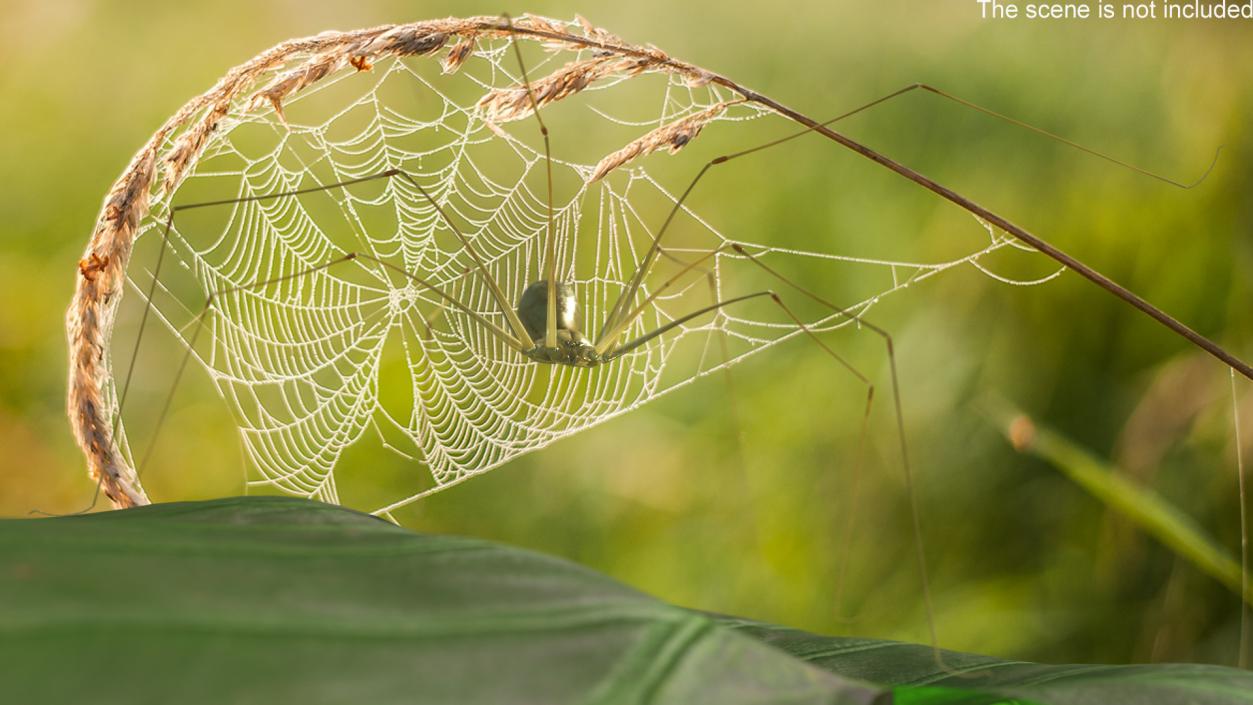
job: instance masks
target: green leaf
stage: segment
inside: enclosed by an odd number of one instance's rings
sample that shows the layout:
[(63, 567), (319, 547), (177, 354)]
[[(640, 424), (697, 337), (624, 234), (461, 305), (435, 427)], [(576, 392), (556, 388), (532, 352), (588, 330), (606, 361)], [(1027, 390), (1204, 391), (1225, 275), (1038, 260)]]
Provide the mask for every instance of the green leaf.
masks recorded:
[(1229, 705), (1235, 703), (1253, 703), (1253, 672), (1219, 666), (1192, 664), (1118, 665), (1045, 665), (942, 650), (938, 658), (932, 647), (880, 640), (826, 637), (741, 619), (722, 617), (718, 622), (785, 651), (806, 662), (853, 679), (912, 687), (903, 698), (904, 689), (898, 688), (895, 704), (921, 703), (973, 705), (977, 703), (1031, 702), (1054, 705), (1125, 705), (1148, 704)]
[(171, 504), (78, 517), (0, 521), (0, 674), (6, 701), (28, 703), (783, 703), (1133, 703), (1138, 702), (1253, 703), (1253, 673), (1208, 666), (1058, 667), (1023, 664), (945, 652), (947, 666), (974, 674), (963, 678), (939, 669), (931, 649), (904, 644), (824, 637), (672, 607), (569, 562), (477, 540), (421, 535), (342, 508), (283, 498), (242, 498), (201, 503)]

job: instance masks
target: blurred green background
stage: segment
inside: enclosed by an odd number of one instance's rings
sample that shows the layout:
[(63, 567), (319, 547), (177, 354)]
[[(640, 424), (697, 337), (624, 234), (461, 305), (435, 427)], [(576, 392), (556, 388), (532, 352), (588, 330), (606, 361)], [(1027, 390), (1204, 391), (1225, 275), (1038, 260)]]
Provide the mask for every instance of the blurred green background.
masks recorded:
[[(913, 82), (927, 82), (1158, 172), (1189, 181), (1204, 170), (1217, 144), (1227, 147), (1210, 178), (1191, 192), (1174, 189), (932, 97), (913, 95), (848, 122), (842, 129), (1046, 237), (1248, 359), (1253, 356), (1253, 135), (1253, 23), (981, 22), (974, 0), (811, 2), (759, 8), (715, 2), (550, 3), (514, 7), (482, 2), (247, 2), (183, 3), (8, 0), (0, 10), (0, 168), (5, 171), (0, 197), (0, 513), (69, 512), (86, 505), (93, 491), (63, 414), (65, 363), (63, 319), (81, 253), (107, 186), (161, 121), (227, 69), (280, 40), (312, 33), (448, 15), (528, 11), (565, 18), (578, 12), (624, 37), (714, 69), (814, 116), (830, 115)], [(988, 398), (1006, 399), (1168, 498), (1234, 554), (1240, 545), (1228, 370), (1073, 274), (1041, 287), (1012, 288), (961, 269), (885, 301), (873, 318), (896, 336), (906, 420), (941, 645), (1000, 656), (1069, 661), (1236, 660), (1240, 609), (1237, 597), (1130, 526), (1047, 465), (1015, 453), (983, 410)], [(873, 420), (871, 459), (859, 484), (850, 551), (845, 551), (861, 390), (807, 345), (790, 343), (734, 368), (734, 414), (716, 377), (419, 504), (399, 518), (413, 528), (497, 539), (575, 559), (675, 603), (827, 632), (927, 641), (927, 629), (903, 483), (892, 455), (892, 422), (883, 405)], [(827, 251), (937, 259), (953, 251), (952, 237), (979, 238), (970, 219), (926, 192), (835, 146), (813, 141), (722, 176), (700, 207), (734, 223), (733, 236), (768, 244), (800, 232)], [(193, 381), (144, 482), (158, 501), (240, 493), (243, 464), (236, 444), (219, 436), (226, 410)], [(879, 345), (861, 335), (848, 342), (858, 363), (886, 383), (886, 366)], [(1246, 459), (1253, 454), (1253, 384), (1239, 383)]]

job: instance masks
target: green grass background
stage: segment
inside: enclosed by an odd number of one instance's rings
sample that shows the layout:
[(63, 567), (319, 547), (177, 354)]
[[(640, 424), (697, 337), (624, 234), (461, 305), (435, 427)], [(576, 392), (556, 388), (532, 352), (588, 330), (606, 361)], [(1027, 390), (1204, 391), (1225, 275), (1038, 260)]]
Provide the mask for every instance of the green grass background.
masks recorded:
[[(1248, 360), (1253, 353), (1253, 136), (1253, 23), (981, 22), (974, 0), (813, 2), (760, 6), (711, 2), (551, 3), (511, 6), (478, 2), (114, 2), (11, 0), (0, 9), (0, 127), (0, 513), (69, 512), (88, 502), (92, 491), (63, 414), (65, 350), (62, 322), (80, 256), (103, 195), (131, 155), (169, 114), (231, 67), (283, 38), (442, 15), (529, 11), (563, 17), (579, 12), (620, 35), (712, 68), (815, 116), (830, 115), (910, 83), (928, 82), (1154, 170), (1189, 180), (1203, 170), (1217, 144), (1227, 148), (1209, 181), (1181, 192), (927, 96), (911, 96), (846, 124), (844, 131), (1005, 214), (1135, 290)], [(982, 409), (989, 394), (1007, 399), (1173, 502), (1232, 552), (1239, 541), (1230, 391), (1227, 370), (1073, 274), (1042, 287), (1010, 288), (963, 269), (885, 301), (874, 319), (896, 335), (909, 442), (914, 458), (940, 641), (947, 648), (1048, 661), (1236, 660), (1238, 598), (1143, 535), (1049, 466), (1013, 452)], [(726, 388), (715, 378), (425, 502), (401, 517), (412, 528), (480, 536), (567, 556), (678, 604), (827, 632), (926, 641), (927, 629), (889, 415), (876, 413), (851, 552), (842, 551), (862, 391), (806, 345), (796, 343), (757, 357), (735, 369), (736, 414), (727, 413)], [(760, 242), (794, 242), (799, 232), (818, 250), (939, 258), (980, 234), (955, 208), (844, 150), (815, 141), (727, 173), (700, 206), (734, 224), (734, 235)], [(240, 493), (243, 468), (225, 410), (201, 380), (184, 388), (145, 482), (156, 499), (192, 499)], [(848, 353), (880, 382), (887, 382), (882, 351), (868, 336), (845, 336)], [(364, 451), (351, 457), (354, 472), (368, 472), (393, 458)], [(1241, 383), (1246, 445), (1253, 442), (1253, 393)]]

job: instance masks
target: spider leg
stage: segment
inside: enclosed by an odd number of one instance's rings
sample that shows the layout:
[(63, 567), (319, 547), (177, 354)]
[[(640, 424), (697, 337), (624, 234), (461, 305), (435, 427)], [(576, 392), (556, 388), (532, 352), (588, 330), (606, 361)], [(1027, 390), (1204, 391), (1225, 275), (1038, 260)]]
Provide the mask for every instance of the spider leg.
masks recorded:
[[(166, 220), (163, 228), (160, 245), (151, 281), (148, 288), (137, 334), (119, 396), (118, 408), (111, 427), (111, 435), (116, 435), (121, 417), (121, 413), (126, 401), (143, 337), (147, 324), (158, 279), (163, 262), (168, 243), (168, 238), (175, 214), (172, 210)], [(92, 508), (96, 500), (92, 500)]]
[(1142, 168), (1039, 127), (996, 111), (931, 85), (923, 83), (913, 83), (832, 118), (815, 124), (797, 132), (727, 156), (723, 161), (757, 152), (792, 140), (836, 123), (902, 96), (917, 91), (923, 91), (1015, 126), (1035, 133), (1069, 147), (1136, 173), (1181, 189), (1191, 189), (1203, 182), (1214, 169), (1223, 148), (1218, 147), (1207, 169), (1196, 179), (1189, 183), (1184, 183), (1155, 172)]
[(434, 293), (446, 302), (469, 316), (507, 345), (519, 353), (524, 353), (532, 347), (529, 343), (524, 345), (508, 332), (491, 322), (455, 297), (417, 275), (397, 265), (366, 254), (354, 254), (353, 257), (372, 261), (407, 278), (422, 287)]
[[(739, 422), (738, 404), (733, 375), (729, 363), (731, 359), (726, 330), (719, 330), (718, 345), (723, 365), (722, 370), (727, 393), (729, 414), (735, 421), (741, 459), (743, 459), (742, 427)], [(688, 267), (693, 271), (701, 273), (705, 276), (711, 304), (716, 303), (718, 299), (717, 277), (714, 270), (701, 264), (687, 261), (676, 256), (664, 248), (658, 248), (661, 256), (681, 266)]]
[[(1253, 369), (1163, 312), (1085, 265), (1001, 218), (925, 178), (827, 129), (830, 125), (911, 92), (926, 91), (993, 117), (1032, 131), (1076, 149), (1136, 172), (1181, 188), (1189, 188), (1195, 184), (1184, 184), (1140, 168), (1037, 127), (1001, 114), (926, 84), (912, 84), (821, 123), (805, 119), (798, 119), (806, 128), (790, 135), (743, 150), (718, 157), (704, 164), (673, 205), (652, 244), (610, 312), (596, 344), (607, 360), (619, 356), (693, 318), (755, 295), (716, 303), (611, 350), (610, 346), (650, 301), (651, 297), (630, 313), (626, 312), (660, 252), (663, 236), (690, 194), (712, 167), (767, 149), (812, 132), (818, 132), (917, 182), (969, 211), (989, 220), (1016, 237), (1127, 301), (1247, 376), (1253, 377)], [(901, 446), (901, 454), (915, 522), (914, 530), (920, 571), (923, 579), (933, 645), (937, 644), (919, 517), (912, 488), (912, 479), (905, 442), (892, 340), (887, 332), (826, 301), (784, 277), (736, 245), (734, 249), (781, 281), (836, 312), (856, 320), (883, 338), (891, 361), (894, 400)], [(845, 542), (851, 541), (853, 526), (851, 519), (845, 530)], [(866, 416), (868, 417), (874, 388), (869, 387)], [(772, 296), (777, 303), (791, 314), (782, 300)], [(1208, 176), (1208, 169), (1196, 183)], [(795, 322), (812, 335), (800, 321)], [(827, 346), (822, 345), (828, 353), (835, 354)], [(842, 579), (837, 589), (842, 591)]]
[(627, 285), (618, 297), (606, 318), (597, 340), (601, 341), (614, 337), (610, 334), (612, 330), (626, 327), (621, 324), (625, 315), (625, 309), (634, 298), (661, 250), (661, 241), (687, 198), (707, 171), (715, 164), (727, 158), (720, 157), (703, 166), (696, 176), (688, 185), (670, 209), (666, 218), (645, 255), (640, 261)]
[(30, 510), (27, 514), (36, 516), (53, 517), (76, 516), (89, 513), (96, 505), (101, 495), (105, 477), (103, 473), (97, 480), (95, 489), (93, 493), (91, 501), (86, 506), (81, 509), (66, 513), (55, 513), (46, 511), (36, 508)]
[[(702, 263), (715, 257), (729, 248), (730, 244), (724, 244), (690, 262), (659, 286), (634, 309), (627, 313), (620, 313), (618, 322), (610, 327), (610, 322), (614, 316), (614, 311), (610, 312), (601, 333), (594, 342), (597, 352), (603, 355), (610, 350), (621, 335), (648, 307), (658, 296), (676, 283), (689, 272), (701, 268)], [(624, 299), (625, 293), (619, 297), (619, 304)], [(715, 308), (718, 306), (715, 295)]]
[(395, 174), (406, 180), (427, 199), (454, 233), (459, 241), (470, 255), (501, 311), (512, 328), (517, 347), (530, 348), (532, 343), (526, 329), (498, 283), (488, 270), (485, 263), (466, 237), (435, 199), (408, 173), (397, 170)]
[[(745, 89), (749, 99), (774, 110), (814, 132), (862, 156), (941, 197), (980, 219), (996, 227), (1069, 269), (1133, 307), (1246, 377), (1253, 379), (1253, 367), (1153, 304), (1071, 255), (989, 209), (893, 159), (769, 98)], [(764, 145), (749, 152), (771, 145)]]
[(435, 326), (444, 316), (447, 309), (445, 304), (441, 303), (434, 314), (428, 318), (424, 313), (418, 312), (419, 317), (423, 325), (424, 332), (422, 337), (429, 342), (433, 340)]
[[(703, 265), (699, 261), (693, 262), (682, 259), (664, 248), (659, 248), (659, 254), (666, 259), (691, 271), (699, 272), (705, 276), (711, 303), (716, 303), (718, 299), (717, 277), (712, 269)], [(735, 396), (734, 385), (731, 370), (727, 365), (723, 369), (731, 408), (735, 408)], [(720, 331), (719, 340), (720, 353), (724, 364), (730, 361), (730, 355), (725, 331)], [(701, 260), (706, 259), (708, 256), (702, 256)]]
[(557, 346), (556, 269), (556, 252), (553, 201), (553, 174), (549, 131), (540, 114), (539, 106), (531, 86), (526, 66), (516, 39), (516, 33), (510, 16), (506, 13), (501, 15), (510, 36), (510, 43), (518, 62), (526, 93), (543, 139), (547, 182), (547, 226), (545, 246), (544, 275), (547, 290), (546, 303), (546, 325), (544, 341), (545, 347), (552, 348)]
[(665, 222), (632, 278), (611, 310), (605, 329), (612, 327), (623, 314), (623, 309), (633, 298), (655, 259), (662, 237), (692, 191), (712, 167), (764, 150), (814, 132), (857, 153), (940, 196), (982, 220), (991, 224), (1071, 270), (1132, 306), (1249, 379), (1253, 379), (1253, 367), (1153, 304), (1072, 256), (992, 211), (882, 154), (830, 129), (830, 125), (915, 90), (923, 90), (1017, 126), (1033, 131), (1068, 146), (1130, 170), (1180, 188), (1191, 188), (1205, 179), (1218, 159), (1218, 151), (1206, 172), (1193, 184), (1185, 184), (1135, 166), (1042, 129), (996, 112), (926, 84), (912, 84), (823, 122), (819, 122), (746, 89), (739, 91), (752, 101), (771, 108), (804, 126), (803, 130), (747, 149), (717, 157), (703, 165), (671, 208)]
[[(741, 151), (719, 156), (704, 164), (671, 207), (651, 246), (639, 263), (628, 284), (613, 306), (598, 339), (612, 336), (606, 335), (621, 322), (625, 313), (624, 309), (635, 296), (658, 254), (662, 252), (661, 241), (673, 221), (694, 189), (712, 167), (773, 147), (814, 131), (817, 127), (811, 127), (796, 133), (770, 141)], [(824, 126), (840, 121), (905, 93), (917, 86), (911, 86), (865, 104), (819, 125)]]

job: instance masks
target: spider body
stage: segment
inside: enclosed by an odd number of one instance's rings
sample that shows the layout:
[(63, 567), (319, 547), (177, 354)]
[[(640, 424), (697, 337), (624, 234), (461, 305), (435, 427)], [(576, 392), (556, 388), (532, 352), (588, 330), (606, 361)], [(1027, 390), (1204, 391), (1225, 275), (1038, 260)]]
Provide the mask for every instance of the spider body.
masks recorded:
[(605, 360), (590, 341), (579, 331), (575, 320), (578, 308), (572, 283), (557, 282), (556, 311), (556, 346), (545, 346), (544, 341), (547, 325), (547, 281), (541, 280), (529, 284), (521, 295), (517, 308), (518, 316), (535, 345), (524, 353), (530, 359), (536, 362), (581, 367), (589, 367), (601, 364)]

